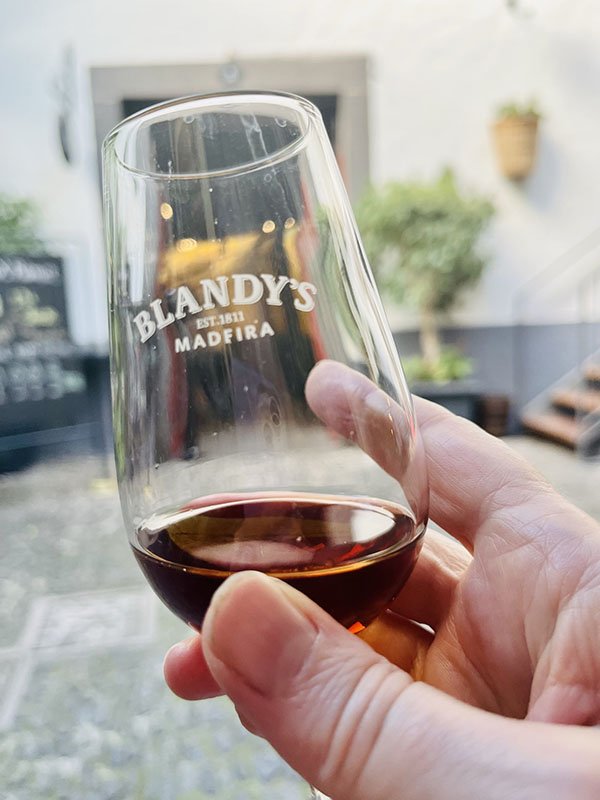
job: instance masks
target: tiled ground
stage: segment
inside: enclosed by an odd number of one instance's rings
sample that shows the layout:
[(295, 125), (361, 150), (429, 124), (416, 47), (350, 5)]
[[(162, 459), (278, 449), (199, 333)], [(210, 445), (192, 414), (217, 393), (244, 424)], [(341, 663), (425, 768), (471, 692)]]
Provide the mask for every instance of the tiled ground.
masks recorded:
[(97, 459), (81, 459), (36, 465), (29, 471), (0, 478), (0, 525), (3, 554), (0, 560), (0, 797), (4, 800), (225, 800), (298, 800), (308, 794), (302, 783), (264, 742), (245, 733), (228, 701), (221, 699), (190, 705), (172, 696), (162, 683), (162, 658), (166, 648), (187, 630), (164, 609), (146, 586), (127, 546), (114, 486), (101, 481), (104, 465)]
[[(163, 653), (186, 629), (161, 606), (144, 583), (126, 544), (115, 487), (104, 479), (107, 467), (100, 459), (77, 459), (37, 465), (28, 471), (0, 478), (0, 523), (2, 554), (0, 561), (0, 797), (4, 800), (259, 800), (298, 800), (308, 794), (302, 784), (265, 743), (245, 733), (226, 699), (190, 705), (171, 696), (162, 682), (161, 665)], [(559, 489), (600, 519), (600, 465), (582, 462), (566, 451), (533, 440), (513, 439), (510, 444), (533, 462)]]

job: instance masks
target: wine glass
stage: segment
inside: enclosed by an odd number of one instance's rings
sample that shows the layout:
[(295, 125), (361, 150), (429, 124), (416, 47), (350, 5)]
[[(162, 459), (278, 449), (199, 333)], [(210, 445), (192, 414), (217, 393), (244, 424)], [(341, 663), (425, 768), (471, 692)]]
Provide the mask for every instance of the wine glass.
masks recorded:
[[(154, 106), (125, 120), (108, 135), (103, 150), (106, 237), (110, 269), (110, 320), (115, 452), (122, 509), (133, 553), (154, 591), (176, 615), (198, 631), (213, 594), (230, 573), (250, 568), (273, 574), (309, 595), (350, 630), (357, 631), (374, 619), (400, 590), (416, 561), (426, 523), (428, 495), (422, 445), (396, 350), (355, 225), (348, 200), (320, 114), (310, 102), (294, 95), (253, 92), (185, 98)], [(377, 398), (389, 423), (373, 438), (372, 417), (355, 393), (357, 385)], [(344, 426), (332, 421), (337, 404), (344, 408)]]

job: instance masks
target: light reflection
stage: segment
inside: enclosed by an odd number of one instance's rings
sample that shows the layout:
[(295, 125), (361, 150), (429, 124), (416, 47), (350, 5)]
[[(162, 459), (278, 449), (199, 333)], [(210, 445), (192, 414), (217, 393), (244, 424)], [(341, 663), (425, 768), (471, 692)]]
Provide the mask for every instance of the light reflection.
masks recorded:
[(169, 203), (163, 202), (160, 207), (160, 211), (161, 217), (165, 220), (170, 220), (173, 216), (173, 208)]
[(177, 242), (176, 247), (179, 252), (186, 252), (191, 250), (195, 248), (197, 243), (194, 238), (183, 238)]

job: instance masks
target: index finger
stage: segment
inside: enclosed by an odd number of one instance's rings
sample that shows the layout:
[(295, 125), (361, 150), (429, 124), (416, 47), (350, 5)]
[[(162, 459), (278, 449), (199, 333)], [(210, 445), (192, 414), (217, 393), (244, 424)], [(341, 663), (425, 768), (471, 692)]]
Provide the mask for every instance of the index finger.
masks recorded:
[[(504, 444), (467, 421), (428, 401), (415, 397), (415, 410), (425, 448), (430, 485), (430, 515), (441, 527), (472, 548), (476, 534), (485, 519), (500, 505), (520, 505), (529, 497), (551, 492), (550, 488), (528, 464)], [(370, 429), (359, 442), (372, 458), (389, 473), (399, 478), (402, 470), (391, 464), (384, 434), (390, 427), (390, 414), (398, 428), (406, 427), (406, 413), (365, 376), (338, 362), (322, 360), (312, 371), (307, 381), (306, 396), (313, 411), (326, 425), (347, 438), (353, 438), (352, 416), (357, 397), (369, 411), (366, 422)]]

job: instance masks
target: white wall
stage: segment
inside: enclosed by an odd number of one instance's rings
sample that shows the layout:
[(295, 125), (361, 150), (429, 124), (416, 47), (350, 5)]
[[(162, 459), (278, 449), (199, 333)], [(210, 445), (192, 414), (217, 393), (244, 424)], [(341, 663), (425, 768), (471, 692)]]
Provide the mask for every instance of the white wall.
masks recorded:
[[(454, 319), (466, 324), (510, 324), (514, 290), (530, 276), (599, 226), (600, 190), (600, 68), (600, 5), (594, 0), (521, 0), (532, 12), (518, 17), (508, 11), (503, 0), (294, 0), (212, 0), (22, 0), (3, 11), (0, 38), (0, 191), (33, 196), (43, 209), (45, 231), (51, 239), (80, 242), (83, 251), (80, 266), (70, 271), (74, 332), (81, 343), (102, 343), (105, 333), (102, 304), (104, 285), (96, 162), (86, 68), (91, 65), (223, 61), (231, 57), (365, 53), (371, 57), (370, 109), (372, 179), (433, 176), (446, 163), (454, 168), (466, 186), (491, 196), (499, 211), (487, 244), (493, 259), (482, 282)], [(545, 112), (538, 169), (524, 187), (514, 186), (499, 176), (491, 152), (488, 127), (495, 106), (507, 99), (528, 99), (534, 96)], [(57, 101), (52, 89), (66, 44), (75, 46), (79, 67), (75, 164), (68, 167), (61, 158), (56, 132)]]

